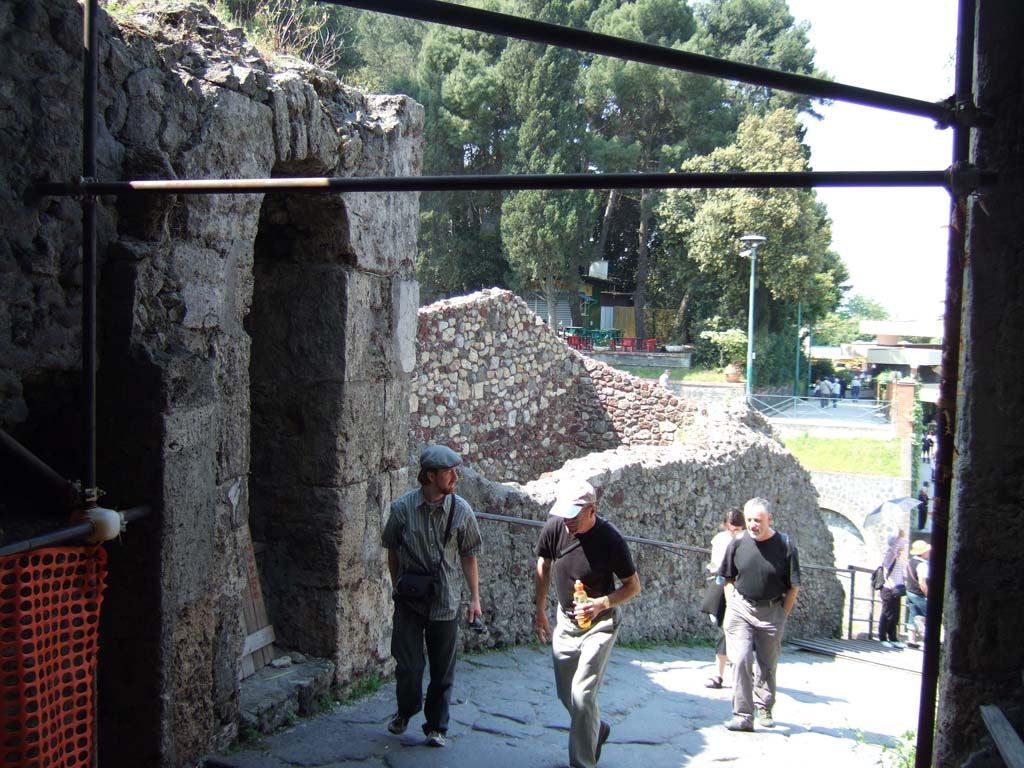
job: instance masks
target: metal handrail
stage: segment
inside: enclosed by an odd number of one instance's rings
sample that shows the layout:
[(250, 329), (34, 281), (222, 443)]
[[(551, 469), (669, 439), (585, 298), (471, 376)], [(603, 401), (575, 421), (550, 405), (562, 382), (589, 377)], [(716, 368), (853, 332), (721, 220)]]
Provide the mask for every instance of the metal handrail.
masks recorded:
[(809, 418), (841, 419), (847, 421), (851, 419), (878, 424), (890, 423), (893, 404), (888, 400), (859, 399), (855, 400), (822, 398), (814, 396), (802, 397), (787, 395), (752, 394), (749, 399), (749, 404), (767, 417), (792, 418), (801, 416)]

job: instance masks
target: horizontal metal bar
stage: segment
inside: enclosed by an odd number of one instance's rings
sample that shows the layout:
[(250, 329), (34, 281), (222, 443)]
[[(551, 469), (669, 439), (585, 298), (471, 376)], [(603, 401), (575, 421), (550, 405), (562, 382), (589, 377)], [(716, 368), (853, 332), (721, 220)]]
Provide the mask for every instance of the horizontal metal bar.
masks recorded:
[[(93, 525), (90, 521), (70, 526), (48, 533), (0, 547), (0, 557), (19, 554), (36, 549), (73, 542), (87, 536), (93, 532)], [(122, 510), (126, 523), (134, 521), (150, 514), (151, 508), (146, 505)]]
[(12, 456), (21, 462), (22, 466), (33, 473), (36, 477), (45, 482), (60, 499), (66, 508), (71, 509), (79, 500), (79, 494), (74, 484), (63, 477), (56, 471), (3, 430), (0, 430), (0, 450)]
[(583, 51), (601, 55), (783, 90), (823, 99), (832, 99), (930, 118), (943, 127), (951, 125), (957, 116), (954, 106), (946, 101), (932, 102), (834, 82), (810, 76), (784, 72), (630, 40), (436, 0), (318, 0), (326, 3), (356, 8)]
[[(56, 196), (154, 194), (225, 194), (291, 192), (415, 192), (493, 190), (675, 189), (866, 187), (942, 187), (949, 190), (951, 171), (867, 171), (781, 172), (565, 174), (475, 175), (400, 177), (317, 177), (181, 180), (149, 180), (46, 182), (35, 186), (36, 194)], [(985, 184), (993, 183), (996, 174), (977, 171), (978, 182)]]
[[(677, 550), (704, 555), (709, 555), (711, 550), (708, 548), (663, 541), (627, 535), (623, 534), (623, 538), (630, 542), (653, 546), (664, 549)], [(542, 521), (490, 513), (476, 512), (474, 516), (479, 519), (538, 528), (543, 527), (546, 521)], [(820, 570), (844, 573), (849, 569), (840, 569), (829, 566), (822, 566), (811, 564), (801, 564), (802, 569)]]

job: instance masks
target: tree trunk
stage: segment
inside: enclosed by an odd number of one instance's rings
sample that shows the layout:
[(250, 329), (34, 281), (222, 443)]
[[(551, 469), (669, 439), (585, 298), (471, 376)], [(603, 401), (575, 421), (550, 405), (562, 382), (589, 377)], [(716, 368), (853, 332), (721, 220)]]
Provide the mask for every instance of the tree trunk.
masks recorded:
[(605, 250), (610, 223), (619, 202), (622, 194), (621, 190), (614, 189), (609, 191), (609, 194), (602, 222), (598, 240), (595, 249), (595, 260), (602, 260), (605, 256)]
[(542, 288), (547, 306), (548, 322), (549, 327), (553, 330), (558, 330), (557, 311), (557, 288), (555, 282), (549, 278), (542, 281)]
[(690, 344), (689, 324), (686, 315), (690, 298), (690, 291), (685, 291), (681, 299), (677, 311), (676, 327), (679, 339), (681, 344)]
[(640, 204), (640, 218), (638, 234), (638, 240), (637, 261), (635, 277), (634, 304), (636, 335), (638, 339), (646, 338), (645, 314), (646, 294), (646, 282), (649, 266), (648, 249), (647, 245), (648, 235), (648, 213), (650, 190), (643, 189), (641, 193)]

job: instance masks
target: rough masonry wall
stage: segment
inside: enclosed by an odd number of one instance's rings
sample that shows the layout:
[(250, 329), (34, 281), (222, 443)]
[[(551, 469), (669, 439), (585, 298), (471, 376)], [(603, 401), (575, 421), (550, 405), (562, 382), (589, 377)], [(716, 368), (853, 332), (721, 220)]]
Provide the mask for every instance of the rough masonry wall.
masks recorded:
[(561, 466), (567, 459), (621, 445), (665, 445), (673, 442), (679, 429), (691, 419), (691, 407), (664, 389), (573, 352), (521, 299), (507, 290), (491, 289), (435, 303), (419, 310), (418, 362), (410, 405), (414, 443), (444, 442), (462, 453), (466, 459), (492, 480), (521, 480)]
[[(724, 509), (760, 495), (774, 503), (777, 527), (791, 534), (805, 564), (833, 565), (832, 539), (818, 511), (817, 496), (807, 473), (770, 433), (770, 427), (741, 401), (710, 413), (695, 408), (660, 387), (570, 351), (524, 303), (510, 292), (491, 289), (420, 309), (418, 368), (411, 398), (413, 449), (420, 442), (441, 441), (462, 452), (467, 464), (456, 489), (476, 510), (543, 522), (560, 484), (576, 476), (591, 480), (600, 491), (599, 511), (628, 535), (705, 548), (718, 530)], [(679, 638), (714, 634), (708, 620), (699, 613), (707, 555), (700, 553), (671, 554), (648, 545), (632, 545), (645, 593), (625, 610), (630, 618), (623, 628), (625, 638)], [(529, 642), (532, 637), (532, 596), (537, 528), (483, 520), (485, 552), (481, 559), (482, 604), (492, 631), (484, 638), (462, 637), (466, 645)], [(786, 631), (828, 637), (839, 631), (843, 606), (842, 589), (831, 572), (805, 569), (803, 592)]]
[[(719, 528), (723, 509), (760, 495), (774, 504), (776, 528), (791, 535), (804, 565), (831, 565), (832, 540), (816, 506), (816, 495), (805, 472), (774, 439), (735, 423), (721, 426), (720, 437), (695, 445), (677, 444), (665, 447), (622, 447), (568, 461), (564, 467), (521, 485), (493, 483), (469, 468), (461, 474), (457, 492), (467, 498), (477, 511), (543, 522), (560, 486), (572, 478), (586, 478), (597, 487), (599, 514), (614, 523), (626, 535), (705, 548)], [(631, 546), (644, 592), (624, 608), (623, 639), (658, 639), (713, 638), (715, 628), (698, 609), (704, 591), (707, 553), (673, 552), (634, 542)], [(490, 632), (486, 638), (462, 637), (466, 645), (530, 642), (534, 637), (532, 599), (536, 557), (534, 550), (540, 528), (485, 520), (480, 522), (485, 548), (480, 560), (482, 604)], [(805, 567), (799, 601), (786, 626), (786, 636), (831, 637), (842, 625), (843, 589), (833, 573)], [(549, 620), (554, 618), (553, 588), (549, 595)]]
[[(101, 199), (99, 208), (100, 312), (99, 481), (110, 507), (151, 504), (158, 512), (111, 546), (111, 570), (102, 626), (100, 672), (100, 751), (103, 765), (183, 766), (232, 738), (236, 728), (249, 528), (266, 543), (262, 558), (268, 603), (279, 643), (333, 659), (338, 681), (386, 663), (388, 591), (378, 531), (393, 491), (407, 484), (408, 375), (413, 368), (417, 287), (413, 278), (418, 202), (414, 194), (299, 195), (279, 194)], [(405, 97), (367, 97), (300, 63), (276, 69), (247, 44), (239, 30), (225, 28), (202, 2), (144, 2), (118, 24), (99, 15), (99, 175), (101, 179), (412, 175), (419, 172), (422, 109)], [(74, 0), (0, 3), (0, 27), (9, 59), (3, 67), (0, 176), (0, 425), (69, 477), (78, 477), (81, 218), (76, 199), (31, 199), (25, 194), (31, 181), (73, 179), (81, 174), (82, 10)], [(250, 430), (250, 401), (258, 412)], [(62, 523), (39, 521), (48, 531)]]

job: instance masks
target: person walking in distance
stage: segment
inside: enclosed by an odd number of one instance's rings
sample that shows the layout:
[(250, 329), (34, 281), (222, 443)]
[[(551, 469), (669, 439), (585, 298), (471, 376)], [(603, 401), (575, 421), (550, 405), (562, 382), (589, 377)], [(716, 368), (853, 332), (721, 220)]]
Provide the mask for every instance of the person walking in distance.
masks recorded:
[[(579, 481), (567, 485), (559, 495), (542, 530), (536, 549), (535, 627), (541, 644), (551, 640), (554, 675), (558, 697), (570, 715), (569, 760), (571, 768), (592, 768), (598, 761), (611, 729), (609, 724), (600, 720), (598, 696), (608, 661), (618, 633), (620, 620), (618, 608), (641, 592), (641, 584), (627, 543), (615, 526), (597, 515), (596, 491), (589, 482)], [(556, 626), (552, 632), (546, 613), (547, 592), (553, 575), (558, 603)], [(582, 602), (574, 603), (574, 586), (578, 579), (587, 592)], [(622, 584), (615, 589), (615, 576)]]
[(668, 387), (670, 376), (670, 369), (664, 369), (663, 373), (659, 377), (658, 382), (661, 387), (667, 389)]
[[(455, 670), (459, 597), (456, 587), (456, 574), (461, 567), (470, 595), (467, 620), (472, 622), (481, 616), (477, 557), (482, 543), (477, 522), (469, 502), (454, 493), (461, 457), (445, 445), (426, 445), (420, 454), (419, 489), (408, 492), (392, 503), (382, 537), (393, 587), (394, 607), (391, 651), (396, 663), (396, 694), (398, 710), (387, 725), (392, 734), (404, 733), (411, 717), (423, 708), (425, 717), (423, 728), (428, 746), (445, 747), (449, 720), (449, 705)], [(430, 681), (424, 702), (422, 691), (423, 671), (429, 659)]]
[[(776, 670), (785, 623), (795, 604), (801, 583), (798, 553), (787, 535), (774, 530), (770, 503), (762, 498), (752, 498), (744, 506), (745, 531), (734, 539), (727, 548), (719, 572), (725, 581), (727, 605), (723, 627), (725, 632), (728, 657), (733, 665), (733, 716), (724, 726), (731, 731), (753, 731), (755, 714), (760, 725), (767, 728), (774, 727), (773, 708), (776, 697)], [(754, 668), (755, 660), (757, 664), (756, 680)]]
[(710, 559), (707, 568), (709, 575), (709, 580), (702, 609), (713, 619), (719, 628), (719, 633), (716, 648), (717, 674), (710, 677), (704, 682), (705, 688), (722, 689), (727, 660), (726, 639), (722, 628), (726, 609), (722, 580), (718, 573), (727, 548), (737, 534), (744, 530), (745, 522), (742, 510), (734, 506), (725, 511), (722, 522), (722, 529), (712, 538)]
[(882, 564), (885, 575), (885, 581), (881, 591), (881, 609), (878, 627), (879, 638), (883, 646), (902, 648), (898, 635), (902, 596), (906, 593), (905, 578), (907, 542), (905, 531), (901, 528), (887, 540), (887, 548)]

